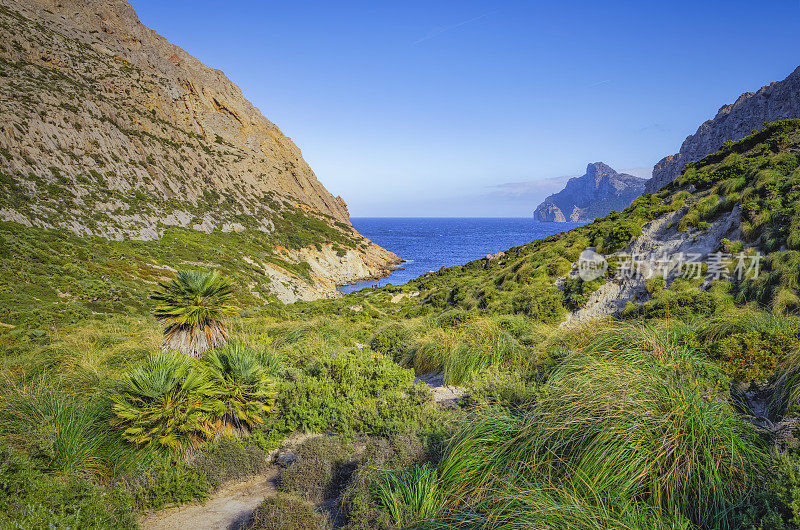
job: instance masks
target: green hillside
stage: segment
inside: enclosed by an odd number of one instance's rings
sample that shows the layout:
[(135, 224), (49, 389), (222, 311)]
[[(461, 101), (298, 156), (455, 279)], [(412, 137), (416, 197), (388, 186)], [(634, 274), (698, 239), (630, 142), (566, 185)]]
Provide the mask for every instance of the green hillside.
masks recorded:
[[(138, 513), (211, 495), (223, 482), (263, 471), (265, 454), (294, 432), (318, 433), (293, 450), (297, 461), (280, 471), (281, 493), (264, 501), (252, 523), (253, 528), (325, 528), (329, 521), (346, 528), (797, 528), (800, 523), (800, 459), (796, 415), (800, 405), (800, 319), (795, 314), (800, 276), (800, 119), (774, 124), (689, 166), (675, 182), (657, 193), (637, 199), (628, 209), (574, 230), (506, 251), (503, 255), (437, 271), (399, 287), (368, 289), (337, 299), (283, 305), (257, 298), (258, 282), (237, 256), (260, 252), (245, 233), (198, 235), (191, 231), (172, 231), (160, 242), (114, 242), (4, 224), (1, 228), (4, 325), (0, 330), (0, 366), (4, 374), (0, 411), (0, 526), (135, 527)], [(719, 241), (722, 252), (763, 252), (762, 272), (756, 279), (703, 281), (648, 282), (649, 300), (630, 306), (615, 318), (569, 327), (557, 325), (617, 270), (613, 258), (606, 277), (589, 283), (563, 279), (586, 246), (607, 254), (624, 249), (648, 222), (679, 211), (675, 229), (693, 239), (729, 212), (741, 211), (741, 241)], [(232, 342), (197, 359), (160, 352), (162, 325), (151, 316), (147, 293), (175, 269), (194, 268), (222, 270), (235, 283), (238, 314), (225, 322)], [(465, 394), (457, 403), (436, 402), (430, 389), (413, 378), (439, 371)], [(313, 236), (345, 246), (328, 233)]]
[(154, 241), (111, 240), (96, 236), (79, 236), (69, 231), (28, 227), (12, 222), (0, 222), (0, 321), (6, 324), (34, 328), (75, 323), (97, 313), (143, 315), (149, 311), (148, 294), (156, 282), (166, 280), (178, 268), (218, 269), (230, 276), (241, 287), (236, 294), (241, 308), (276, 300), (272, 282), (259, 265), (267, 264), (275, 266), (300, 282), (311, 284), (310, 267), (307, 262), (288, 259), (279, 249), (321, 248), (325, 244), (341, 254), (350, 249), (363, 249), (366, 245), (347, 227), (336, 227), (332, 220), (286, 205), (273, 221), (277, 229), (269, 234), (256, 230), (236, 232), (206, 232), (178, 227), (166, 228), (163, 237)]

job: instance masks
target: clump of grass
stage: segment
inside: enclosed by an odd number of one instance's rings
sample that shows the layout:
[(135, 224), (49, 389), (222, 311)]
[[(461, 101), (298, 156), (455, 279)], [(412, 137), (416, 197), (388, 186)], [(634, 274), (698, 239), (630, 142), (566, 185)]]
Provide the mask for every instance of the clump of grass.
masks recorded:
[(438, 478), (435, 467), (427, 463), (420, 466), (386, 473), (376, 483), (376, 496), (378, 500), (389, 513), (395, 525), (399, 527), (408, 527), (419, 521), (431, 518), (441, 510), (444, 504), (443, 499), (438, 489)]
[[(481, 372), (491, 368), (515, 366), (519, 366), (523, 356), (524, 347), (520, 342), (521, 336), (529, 330), (516, 329), (505, 321), (485, 317), (466, 320), (456, 326), (447, 328), (435, 327), (417, 338), (415, 346), (407, 351), (400, 362), (406, 366), (413, 367), (417, 374), (435, 371), (443, 371), (446, 384), (459, 385), (470, 382)], [(519, 335), (515, 336), (511, 331), (516, 331)]]
[(118, 488), (103, 488), (73, 473), (62, 473), (54, 474), (45, 472), (38, 466), (39, 462), (16, 451), (4, 444), (0, 444), (0, 525), (4, 528), (103, 528), (136, 529), (138, 525), (129, 498)]
[[(500, 492), (488, 502), (477, 507), (476, 513), (459, 513), (444, 517), (445, 521), (459, 528), (491, 528), (501, 530), (519, 530), (531, 528), (546, 528), (556, 530), (570, 530), (578, 528), (633, 530), (645, 529), (664, 530), (692, 530), (697, 527), (679, 514), (671, 516), (660, 513), (651, 506), (631, 499), (613, 497), (593, 491), (591, 482), (576, 479), (554, 484), (524, 481)], [(418, 528), (437, 528), (437, 522), (422, 523)]]
[[(767, 455), (754, 430), (740, 419), (712, 380), (698, 385), (694, 379), (706, 369), (691, 367), (696, 360), (683, 348), (672, 346), (647, 330), (624, 328), (619, 333), (603, 332), (587, 346), (587, 352), (570, 355), (554, 370), (536, 401), (523, 415), (494, 411), (469, 422), (454, 438), (438, 469), (439, 489), (443, 492), (447, 509), (459, 511), (482, 502), (490, 505), (511, 497), (509, 484), (526, 484), (524, 491), (542, 490), (550, 497), (563, 499), (563, 493), (549, 487), (576, 478), (589, 484), (592, 497), (646, 503), (657, 516), (689, 521), (702, 526), (729, 526), (731, 512), (765, 470)], [(580, 498), (581, 503), (596, 504), (595, 500)], [(615, 513), (627, 513), (624, 506)]]
[(109, 413), (109, 402), (92, 396), (76, 397), (42, 379), (26, 385), (18, 386), (10, 383), (5, 387), (0, 403), (0, 428), (10, 441), (42, 460), (46, 469), (66, 473), (72, 472), (89, 473), (101, 476), (111, 476), (131, 470), (143, 457), (124, 445), (113, 430), (108, 429)]

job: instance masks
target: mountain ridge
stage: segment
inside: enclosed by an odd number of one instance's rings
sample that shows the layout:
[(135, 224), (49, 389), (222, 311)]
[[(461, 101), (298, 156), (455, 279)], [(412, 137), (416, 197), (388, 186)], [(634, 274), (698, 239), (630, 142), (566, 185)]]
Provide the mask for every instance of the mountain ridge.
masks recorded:
[(702, 123), (694, 134), (690, 135), (684, 140), (678, 153), (664, 157), (654, 166), (652, 177), (646, 184), (644, 193), (653, 193), (676, 178), (687, 163), (697, 161), (721, 148), (726, 141), (736, 141), (764, 128), (767, 123), (800, 117), (800, 65), (782, 81), (776, 81), (762, 87), (755, 92), (745, 92), (738, 97), (735, 102), (724, 105), (719, 109), (715, 117)]
[(587, 164), (586, 174), (569, 179), (563, 190), (546, 198), (534, 211), (534, 216), (537, 220), (545, 222), (579, 222), (588, 221), (606, 215), (614, 210), (620, 210), (628, 206), (632, 200), (641, 194), (645, 180), (628, 174), (617, 172), (602, 162)]
[[(383, 275), (401, 259), (358, 234), (350, 223), (346, 203), (325, 188), (302, 157), (300, 149), (243, 96), (241, 89), (218, 70), (207, 66), (141, 23), (131, 5), (125, 1), (1, 0), (0, 25), (7, 38), (0, 46), (0, 86), (5, 96), (0, 103), (0, 220), (46, 229), (63, 229), (80, 236), (97, 236), (113, 240), (157, 241), (174, 228), (211, 232), (263, 234), (264, 256), (245, 255), (271, 282), (284, 301), (337, 295), (336, 285)], [(296, 265), (306, 263), (313, 273), (308, 278), (295, 274)]]

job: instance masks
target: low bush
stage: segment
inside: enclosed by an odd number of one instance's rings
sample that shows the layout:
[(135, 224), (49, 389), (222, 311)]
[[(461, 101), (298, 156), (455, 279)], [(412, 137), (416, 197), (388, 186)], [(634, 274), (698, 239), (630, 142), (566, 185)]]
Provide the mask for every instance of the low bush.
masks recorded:
[(421, 385), (414, 384), (414, 373), (402, 368), (384, 356), (368, 350), (319, 352), (319, 357), (304, 365), (279, 387), (275, 410), (257, 438), (270, 439), (269, 432), (289, 433), (294, 431), (323, 432), (330, 430), (342, 433), (356, 433), (376, 435), (387, 435), (410, 431), (423, 425), (429, 416), (431, 397), (430, 391)]
[(248, 477), (263, 471), (267, 464), (266, 454), (253, 444), (247, 444), (236, 438), (226, 436), (221, 438), (207, 449), (195, 457), (191, 463), (193, 467), (203, 473), (212, 487), (216, 488), (226, 481)]
[(157, 455), (154, 461), (146, 470), (135, 475), (126, 481), (128, 488), (137, 507), (144, 510), (159, 509), (172, 505), (182, 504), (193, 500), (206, 498), (211, 490), (211, 485), (204, 472), (188, 465), (182, 460), (176, 460), (170, 455)]
[(289, 467), (282, 471), (280, 478), (281, 490), (298, 495), (308, 501), (318, 504), (328, 498), (336, 496), (349, 476), (347, 470), (343, 469), (351, 457), (353, 450), (353, 445), (336, 436), (315, 436), (303, 443), (296, 452), (296, 461)]
[(0, 528), (87, 528), (110, 529), (134, 529), (138, 527), (129, 497), (122, 491), (115, 488), (104, 490), (73, 474), (51, 475), (42, 472), (35, 461), (17, 453), (7, 446), (1, 446), (0, 451)]
[(280, 493), (263, 501), (256, 509), (246, 527), (249, 530), (327, 530), (332, 528), (329, 518), (325, 515), (317, 512), (312, 504), (290, 494)]
[(380, 329), (373, 337), (370, 341), (369, 346), (372, 350), (380, 353), (398, 362), (402, 359), (408, 347), (406, 338), (407, 334), (402, 326), (398, 324), (393, 324)]

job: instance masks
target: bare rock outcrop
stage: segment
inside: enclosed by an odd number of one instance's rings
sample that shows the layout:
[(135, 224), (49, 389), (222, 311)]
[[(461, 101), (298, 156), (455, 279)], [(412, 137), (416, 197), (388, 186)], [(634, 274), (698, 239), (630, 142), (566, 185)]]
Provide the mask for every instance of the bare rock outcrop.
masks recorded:
[(0, 166), (0, 219), (43, 228), (63, 228), (80, 235), (94, 235), (112, 239), (158, 240), (170, 226), (210, 232), (255, 230), (266, 234), (292, 232), (298, 224), (319, 226), (320, 221), (342, 236), (336, 239), (352, 241), (344, 268), (317, 246), (297, 258), (321, 265), (313, 273), (326, 281), (311, 287), (300, 281), (301, 298), (331, 291), (329, 284), (377, 276), (400, 259), (359, 235), (352, 227), (344, 200), (329, 193), (304, 160), (298, 147), (244, 97), (241, 90), (219, 70), (207, 66), (141, 23), (126, 0), (0, 0)]
[(783, 81), (774, 82), (754, 92), (743, 93), (734, 103), (722, 106), (714, 118), (703, 123), (694, 134), (687, 137), (677, 154), (665, 157), (654, 166), (652, 178), (646, 184), (645, 193), (653, 193), (674, 180), (680, 173), (684, 166), (690, 162), (699, 160), (708, 155), (715, 152), (727, 141), (735, 141), (763, 128), (766, 123), (793, 118), (800, 118), (800, 66)]
[[(678, 230), (679, 220), (687, 213), (687, 208), (665, 214), (643, 225), (642, 234), (633, 239), (628, 247), (614, 255), (631, 261), (631, 274), (618, 274), (608, 280), (590, 295), (585, 305), (567, 316), (564, 326), (612, 316), (623, 310), (630, 301), (640, 303), (649, 299), (650, 295), (646, 289), (646, 280), (653, 277), (663, 277), (667, 283), (686, 273), (680, 260), (689, 257), (697, 263), (708, 261), (710, 255), (718, 249), (723, 239), (737, 240), (741, 238), (740, 225), (741, 211), (737, 205), (731, 212), (716, 219), (704, 230), (693, 230), (685, 233)], [(569, 274), (574, 277), (578, 276), (577, 266)], [(664, 259), (669, 264), (664, 266)]]
[(551, 222), (585, 222), (607, 215), (612, 211), (621, 211), (643, 192), (645, 180), (631, 175), (617, 172), (602, 162), (588, 164), (586, 172), (583, 176), (570, 179), (562, 191), (549, 196), (535, 209), (534, 216), (538, 221)]

